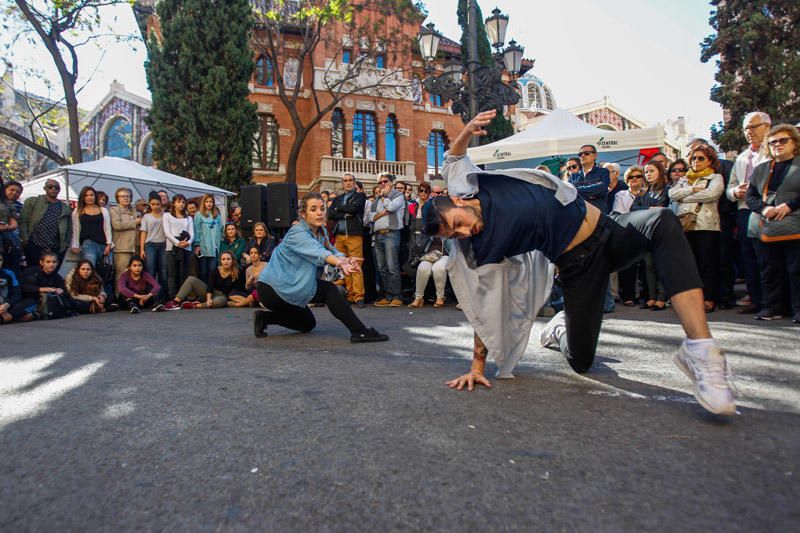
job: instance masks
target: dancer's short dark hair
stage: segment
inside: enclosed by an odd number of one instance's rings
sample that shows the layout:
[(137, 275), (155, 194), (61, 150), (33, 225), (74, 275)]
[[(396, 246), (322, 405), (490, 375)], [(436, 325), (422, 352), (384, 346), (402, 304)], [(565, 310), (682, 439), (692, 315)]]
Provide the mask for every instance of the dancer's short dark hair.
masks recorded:
[(423, 233), (430, 235), (438, 235), (442, 229), (441, 227), (444, 221), (443, 215), (452, 208), (456, 207), (452, 200), (449, 196), (438, 196), (427, 201), (424, 205), (422, 211), (422, 215)]

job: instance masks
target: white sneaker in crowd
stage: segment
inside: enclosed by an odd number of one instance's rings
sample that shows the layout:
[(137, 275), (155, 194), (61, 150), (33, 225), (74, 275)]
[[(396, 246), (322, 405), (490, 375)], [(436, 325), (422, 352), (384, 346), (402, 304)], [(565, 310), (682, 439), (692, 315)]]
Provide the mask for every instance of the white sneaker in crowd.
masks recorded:
[(736, 413), (735, 399), (727, 380), (727, 364), (724, 352), (717, 346), (710, 346), (704, 354), (699, 354), (687, 349), (686, 344), (682, 343), (674, 359), (676, 366), (687, 375), (694, 385), (694, 395), (699, 403), (707, 410), (714, 414), (727, 415), (732, 415)]
[(542, 347), (559, 349), (560, 343), (560, 337), (565, 334), (565, 315), (563, 310), (556, 314), (544, 327), (541, 333), (540, 342)]

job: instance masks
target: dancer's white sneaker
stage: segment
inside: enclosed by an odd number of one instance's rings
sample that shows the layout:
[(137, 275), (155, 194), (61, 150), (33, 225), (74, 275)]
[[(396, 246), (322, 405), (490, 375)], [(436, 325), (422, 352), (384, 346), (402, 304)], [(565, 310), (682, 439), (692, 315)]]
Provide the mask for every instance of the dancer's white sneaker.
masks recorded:
[(542, 347), (559, 349), (560, 343), (560, 337), (565, 334), (565, 318), (564, 311), (562, 310), (554, 316), (544, 327), (541, 333), (540, 342)]
[(727, 415), (732, 415), (736, 413), (735, 399), (727, 380), (727, 366), (725, 354), (718, 346), (710, 346), (704, 354), (699, 355), (688, 350), (684, 342), (682, 343), (674, 359), (676, 366), (683, 371), (692, 382), (694, 387), (694, 395), (699, 403), (707, 410), (714, 414)]

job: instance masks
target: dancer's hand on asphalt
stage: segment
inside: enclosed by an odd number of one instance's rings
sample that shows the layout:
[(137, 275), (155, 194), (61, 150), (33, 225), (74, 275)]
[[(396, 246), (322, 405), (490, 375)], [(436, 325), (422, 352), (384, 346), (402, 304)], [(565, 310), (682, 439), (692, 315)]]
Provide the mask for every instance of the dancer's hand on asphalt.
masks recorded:
[(483, 373), (475, 370), (447, 382), (448, 387), (457, 389), (458, 390), (462, 390), (466, 386), (468, 391), (472, 391), (475, 384), (481, 384), (488, 388), (491, 388), (491, 382), (485, 377)]

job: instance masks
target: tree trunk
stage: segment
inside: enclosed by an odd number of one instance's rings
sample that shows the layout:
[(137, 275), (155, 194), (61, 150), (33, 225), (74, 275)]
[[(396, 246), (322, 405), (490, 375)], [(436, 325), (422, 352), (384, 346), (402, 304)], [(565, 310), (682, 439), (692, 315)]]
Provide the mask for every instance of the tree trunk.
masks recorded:
[(301, 150), (307, 135), (308, 130), (304, 128), (298, 128), (296, 131), (293, 143), (290, 152), (286, 168), (286, 182), (291, 183), (296, 183), (297, 162), (299, 158)]

